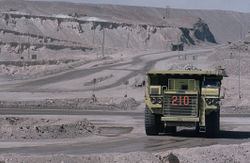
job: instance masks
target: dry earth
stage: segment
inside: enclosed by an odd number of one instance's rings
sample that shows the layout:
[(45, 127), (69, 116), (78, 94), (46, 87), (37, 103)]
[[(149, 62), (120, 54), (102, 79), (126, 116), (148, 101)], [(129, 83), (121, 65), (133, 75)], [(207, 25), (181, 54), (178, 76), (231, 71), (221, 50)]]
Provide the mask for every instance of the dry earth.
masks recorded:
[(93, 124), (92, 124), (87, 120), (85, 119), (76, 121), (76, 120), (72, 122), (72, 120), (52, 119), (40, 119), (16, 117), (2, 117), (0, 120), (1, 125), (0, 128), (0, 139), (3, 140), (9, 140), (42, 139), (48, 139), (69, 138), (89, 136), (93, 134), (98, 134), (98, 131)]
[[(250, 30), (249, 14), (226, 11), (208, 11), (171, 9), (167, 20), (163, 19), (165, 9), (155, 8), (116, 6), (110, 5), (76, 4), (52, 2), (31, 2), (10, 0), (12, 1), (0, 1), (0, 110), (4, 113), (20, 113), (32, 111), (49, 111), (59, 113), (63, 111), (71, 112), (88, 111), (98, 111), (103, 114), (116, 111), (120, 114), (130, 112), (135, 114), (142, 113), (144, 88), (142, 87), (146, 70), (181, 69), (191, 65), (203, 70), (215, 70), (220, 66), (225, 69), (227, 76), (223, 81), (226, 98), (222, 102), (222, 113), (227, 114), (231, 113), (241, 115), (250, 113), (249, 56), (249, 34), (241, 38)], [(141, 134), (145, 135), (142, 130), (143, 122), (130, 116), (121, 119), (109, 118), (102, 122), (94, 121), (101, 115), (91, 116), (85, 115), (88, 119), (78, 118), (41, 118), (29, 116), (1, 116), (0, 139), (2, 144), (15, 145), (28, 140), (41, 146), (40, 141), (46, 139), (52, 142), (58, 138), (62, 141), (73, 141), (80, 137), (93, 141), (113, 140), (111, 136), (120, 136), (120, 134), (105, 135), (106, 128), (101, 128), (111, 121), (115, 122), (114, 128), (122, 124), (126, 130), (120, 137), (125, 139), (127, 132), (131, 132), (137, 136)], [(156, 162), (249, 162), (249, 143), (232, 145), (217, 145), (205, 147), (185, 148), (154, 153), (141, 152), (82, 155), (57, 154), (51, 155), (26, 154), (21, 155), (10, 152), (0, 154), (0, 162)], [(172, 44), (183, 44), (185, 52), (171, 52)], [(104, 59), (102, 55), (103, 30), (105, 34), (105, 40)], [(75, 17), (67, 15), (75, 12), (85, 16)], [(241, 80), (240, 99), (238, 92), (239, 78), (239, 71)], [(128, 128), (136, 124), (139, 129), (135, 130)], [(214, 42), (228, 44), (218, 45)], [(20, 144), (25, 149), (26, 144)], [(104, 140), (102, 133), (106, 136)], [(242, 38), (240, 42), (236, 40)]]
[[(135, 24), (135, 23), (146, 24), (161, 25), (166, 24), (166, 20), (162, 18), (166, 15), (166, 8), (135, 7), (131, 6), (107, 5), (87, 4), (78, 4), (51, 2), (30, 2), (10, 0), (0, 1), (0, 10), (6, 12), (11, 9), (16, 10), (21, 13), (30, 13), (36, 15), (65, 15), (74, 13), (74, 12), (92, 17), (100, 18), (105, 20)], [(249, 19), (250, 15), (249, 13), (242, 13), (229, 11), (207, 10), (193, 10), (175, 9), (169, 8), (168, 18), (171, 19), (170, 24), (175, 24), (183, 26), (190, 26), (190, 21), (192, 22), (192, 17), (199, 17), (207, 23), (215, 37), (216, 41), (221, 43), (221, 42), (225, 43), (228, 41), (234, 41), (239, 39), (248, 32), (250, 25)], [(191, 16), (191, 20), (189, 19)]]
[(134, 98), (128, 97), (129, 98), (121, 97), (112, 97), (100, 98), (92, 97), (90, 98), (85, 98), (63, 99), (49, 99), (32, 101), (1, 101), (0, 103), (0, 107), (3, 108), (10, 108), (31, 109), (29, 110), (36, 109), (40, 110), (47, 109), (60, 109), (73, 110), (71, 111), (78, 110), (93, 110), (114, 111), (124, 111), (129, 110), (127, 111), (135, 110), (140, 103), (135, 100)]
[(79, 156), (77, 155), (56, 155), (48, 156), (30, 155), (26, 156), (10, 154), (4, 154), (0, 155), (1, 162), (12, 163), (29, 163), (33, 163), (53, 162), (57, 163), (66, 162), (72, 162), (100, 163), (105, 162), (116, 163), (114, 162), (129, 163), (139, 162), (148, 163), (176, 163), (180, 162), (193, 163), (205, 162), (210, 163), (240, 162), (245, 163), (250, 159), (250, 143), (238, 145), (217, 145), (205, 147), (190, 148), (186, 148), (175, 150), (171, 150), (166, 152), (156, 153), (155, 154), (143, 152), (123, 153), (100, 154), (86, 155)]

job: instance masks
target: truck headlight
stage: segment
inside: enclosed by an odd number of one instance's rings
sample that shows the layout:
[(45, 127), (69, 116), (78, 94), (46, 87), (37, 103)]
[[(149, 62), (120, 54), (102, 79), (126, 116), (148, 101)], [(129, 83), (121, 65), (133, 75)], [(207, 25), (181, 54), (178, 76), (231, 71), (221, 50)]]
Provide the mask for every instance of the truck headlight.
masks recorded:
[(219, 103), (219, 99), (217, 98), (206, 98), (205, 100), (208, 105), (218, 105)]
[(158, 104), (162, 104), (162, 98), (158, 98), (157, 101)]
[(157, 99), (155, 97), (151, 97), (151, 102), (152, 104), (156, 104), (157, 103)]
[(150, 99), (152, 104), (162, 104), (162, 98), (160, 97), (151, 97)]

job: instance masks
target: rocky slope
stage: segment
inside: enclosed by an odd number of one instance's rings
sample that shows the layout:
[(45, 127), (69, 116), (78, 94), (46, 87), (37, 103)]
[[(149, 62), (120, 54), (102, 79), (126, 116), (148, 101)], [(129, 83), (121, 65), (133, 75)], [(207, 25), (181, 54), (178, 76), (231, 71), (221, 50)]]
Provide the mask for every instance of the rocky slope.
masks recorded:
[(216, 48), (213, 54), (208, 57), (207, 62), (212, 63), (214, 67), (222, 67), (225, 71), (228, 77), (224, 78), (223, 83), (223, 87), (226, 93), (226, 99), (223, 103), (223, 106), (231, 108), (231, 112), (237, 113), (238, 112), (242, 113), (249, 112), (249, 105), (250, 105), (249, 101), (250, 95), (248, 90), (250, 89), (249, 79), (250, 73), (250, 43), (249, 45), (250, 37), (249, 32), (241, 41), (230, 42), (224, 46), (220, 46)]
[(191, 10), (167, 9), (168, 15), (166, 18), (166, 9), (160, 8), (139, 7), (112, 5), (79, 4), (60, 2), (39, 2), (10, 0), (12, 1), (0, 1), (0, 52), (2, 61), (53, 60), (65, 62), (78, 60), (88, 58), (90, 53), (100, 55), (102, 54), (102, 46), (104, 41), (104, 53), (110, 53), (127, 49), (165, 49), (170, 50), (175, 45), (191, 46), (203, 43), (218, 43), (237, 40), (250, 28), (250, 22), (246, 21), (250, 18), (250, 14), (225, 11), (209, 11)]
[(250, 20), (250, 13), (242, 13), (229, 11), (207, 10), (195, 10), (173, 9), (169, 8), (167, 11), (168, 15), (167, 20), (162, 18), (166, 17), (166, 8), (135, 7), (131, 6), (108, 5), (86, 4), (76, 4), (61, 2), (29, 2), (12, 0), (0, 1), (0, 11), (5, 12), (12, 10), (25, 13), (28, 13), (32, 15), (45, 15), (62, 14), (66, 15), (68, 14), (77, 13), (88, 16), (93, 17), (99, 17), (106, 20), (119, 22), (132, 23), (130, 24), (139, 23), (150, 24), (154, 25), (171, 24), (182, 17), (182, 21), (178, 21), (178, 24), (190, 24), (191, 20), (187, 17), (194, 17), (203, 19), (207, 23), (211, 30), (214, 35), (217, 42), (221, 42), (234, 41), (239, 39), (249, 31), (250, 25), (249, 18)]
[(81, 59), (93, 49), (100, 50), (103, 43), (103, 36), (104, 38), (104, 43), (106, 48), (119, 49), (124, 49), (128, 48), (135, 49), (171, 49), (173, 44), (187, 46), (199, 44), (203, 42), (217, 43), (207, 24), (202, 20), (198, 18), (190, 18), (192, 23), (180, 25), (175, 22), (166, 25), (135, 24), (112, 22), (107, 20), (103, 21), (98, 20), (92, 21), (86, 20), (86, 17), (77, 18), (64, 15), (48, 15), (44, 16), (38, 15), (31, 15), (26, 13), (14, 12), (3, 12), (0, 16), (0, 37), (1, 59), (6, 61), (11, 60), (28, 60), (32, 59), (39, 60), (64, 60)]

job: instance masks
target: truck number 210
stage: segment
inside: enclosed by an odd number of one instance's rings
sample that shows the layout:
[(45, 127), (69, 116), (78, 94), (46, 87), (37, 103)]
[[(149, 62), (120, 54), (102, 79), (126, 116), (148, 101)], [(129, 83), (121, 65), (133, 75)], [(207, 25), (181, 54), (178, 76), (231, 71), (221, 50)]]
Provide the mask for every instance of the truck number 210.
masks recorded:
[(172, 105), (175, 106), (184, 106), (182, 105), (187, 106), (189, 105), (189, 96), (179, 96), (179, 99), (178, 96), (172, 96)]

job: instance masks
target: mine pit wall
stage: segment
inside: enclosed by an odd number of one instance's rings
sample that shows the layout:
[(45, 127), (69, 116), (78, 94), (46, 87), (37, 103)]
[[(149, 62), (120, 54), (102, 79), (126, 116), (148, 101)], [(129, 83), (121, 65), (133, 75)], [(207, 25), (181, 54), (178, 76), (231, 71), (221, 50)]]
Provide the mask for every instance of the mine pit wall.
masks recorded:
[[(160, 49), (171, 50), (173, 44), (183, 44), (184, 46), (191, 46), (205, 42), (217, 43), (216, 42), (213, 35), (210, 31), (208, 25), (200, 19), (194, 24), (192, 28), (172, 26), (161, 26), (141, 24), (133, 24), (109, 22), (91, 22), (73, 18), (61, 18), (46, 16), (23, 15), (10, 13), (2, 13), (0, 16), (0, 60), (20, 60), (20, 58), (27, 60), (31, 60), (30, 54), (36, 54), (38, 60), (45, 60), (49, 57), (52, 59), (64, 59), (65, 55), (55, 57), (54, 53), (51, 50), (56, 52), (67, 49), (67, 52), (70, 51), (67, 55), (77, 52), (77, 55), (84, 55), (86, 50), (101, 49), (103, 38), (103, 33), (105, 36), (105, 48), (134, 49)], [(43, 55), (46, 53), (52, 53), (49, 55)]]

